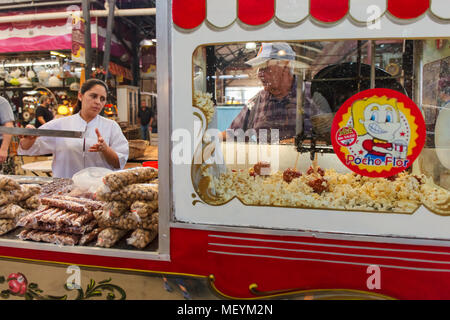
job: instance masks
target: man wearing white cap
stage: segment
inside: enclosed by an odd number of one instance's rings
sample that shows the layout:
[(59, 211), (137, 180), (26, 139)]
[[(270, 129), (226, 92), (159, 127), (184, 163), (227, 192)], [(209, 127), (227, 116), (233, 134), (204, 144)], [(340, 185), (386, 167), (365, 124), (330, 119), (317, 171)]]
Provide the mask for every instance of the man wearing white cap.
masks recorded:
[[(258, 68), (257, 74), (263, 85), (264, 89), (254, 96), (235, 118), (231, 124), (229, 129), (242, 129), (245, 131), (249, 129), (255, 129), (257, 133), (262, 129), (267, 129), (270, 135), (270, 129), (279, 129), (279, 139), (284, 139), (293, 137), (296, 133), (296, 88), (294, 78), (292, 62), (295, 60), (295, 53), (287, 43), (281, 42), (276, 42), (272, 43), (263, 43), (256, 57), (245, 63)], [(232, 130), (226, 130), (229, 135)]]

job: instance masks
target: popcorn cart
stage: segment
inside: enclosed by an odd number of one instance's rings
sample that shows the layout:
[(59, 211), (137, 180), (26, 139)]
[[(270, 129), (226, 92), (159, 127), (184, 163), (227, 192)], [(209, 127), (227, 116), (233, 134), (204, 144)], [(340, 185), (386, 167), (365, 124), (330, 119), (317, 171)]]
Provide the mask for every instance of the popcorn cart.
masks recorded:
[[(184, 279), (183, 290), (188, 290), (197, 281), (207, 285), (208, 292), (221, 298), (360, 299), (448, 299), (450, 283), (450, 108), (449, 104), (450, 64), (450, 7), (447, 0), (310, 0), (175, 0), (157, 2), (159, 141), (159, 219), (157, 244), (140, 251), (115, 248), (72, 247), (0, 239), (0, 256), (51, 262), (146, 272), (168, 279)], [(262, 73), (273, 55), (280, 55), (289, 69), (283, 78), (291, 77), (288, 116), (275, 132), (270, 124), (261, 127), (265, 132), (236, 124), (240, 114), (246, 121), (260, 117), (265, 124), (267, 113), (253, 114), (258, 107), (255, 99), (264, 88)], [(253, 67), (250, 62), (257, 58), (268, 58), (264, 66)], [(289, 125), (295, 133), (287, 136), (281, 134)], [(239, 105), (226, 102), (239, 100)]]

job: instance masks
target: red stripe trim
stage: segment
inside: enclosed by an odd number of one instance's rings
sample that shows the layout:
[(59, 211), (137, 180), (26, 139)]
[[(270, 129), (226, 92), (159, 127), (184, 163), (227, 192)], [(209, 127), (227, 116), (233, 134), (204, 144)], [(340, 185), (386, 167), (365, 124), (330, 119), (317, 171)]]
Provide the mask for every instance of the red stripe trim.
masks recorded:
[[(208, 251), (219, 247), (209, 244), (213, 241), (243, 242), (261, 245), (259, 240), (272, 241), (269, 245), (284, 248), (306, 247), (316, 250), (311, 244), (331, 245), (324, 250), (333, 250), (337, 252), (353, 252), (344, 246), (360, 247), (353, 250), (364, 252), (369, 248), (377, 249), (418, 250), (418, 252), (398, 252), (398, 256), (417, 254), (417, 258), (430, 259), (441, 261), (449, 261), (450, 248), (427, 245), (412, 245), (329, 239), (301, 236), (282, 236), (225, 232), (212, 232), (201, 230), (170, 228), (170, 261), (134, 259), (130, 258), (110, 257), (63, 252), (27, 249), (12, 247), (0, 247), (0, 257), (14, 257), (61, 263), (156, 272), (203, 276), (214, 275), (215, 279), (214, 285), (222, 293), (232, 297), (243, 298), (256, 298), (249, 290), (249, 284), (256, 283), (259, 291), (294, 289), (319, 289), (342, 288), (376, 292), (403, 299), (450, 299), (450, 274), (446, 272), (438, 272), (395, 268), (380, 266), (381, 289), (368, 289), (367, 284), (371, 275), (367, 270), (367, 264), (382, 263), (393, 266), (392, 259), (359, 259), (340, 256), (326, 255), (320, 252), (288, 252), (292, 260), (280, 259), (271, 259), (254, 256), (247, 256), (223, 254), (215, 254)], [(406, 267), (424, 267), (435, 270), (447, 264), (432, 264), (428, 262), (415, 261), (414, 264), (400, 261)], [(262, 249), (249, 248), (252, 254), (260, 254)], [(279, 253), (285, 255), (286, 251), (276, 250), (267, 251), (272, 254)], [(323, 262), (324, 257), (327, 261), (335, 257), (336, 263)], [(294, 258), (316, 259), (319, 261), (301, 260), (294, 260)], [(397, 257), (396, 253), (392, 251), (391, 256)], [(367, 254), (378, 253), (371, 250)], [(388, 254), (385, 250), (378, 254)]]
[(210, 247), (209, 250), (220, 250), (217, 248), (236, 245), (240, 246), (276, 248), (282, 250), (302, 250), (318, 252), (332, 252), (344, 255), (354, 255), (369, 256), (373, 257), (378, 256), (398, 258), (407, 260), (410, 259), (416, 259), (433, 262), (444, 262), (450, 266), (450, 250), (440, 252), (423, 248), (420, 250), (413, 248), (406, 247), (398, 248), (377, 246), (373, 246), (349, 244), (345, 244), (341, 243), (337, 244), (322, 242), (317, 242), (303, 241), (301, 238), (294, 241), (286, 241), (275, 239), (260, 239), (252, 237), (225, 237), (209, 235), (208, 242), (209, 247), (217, 244), (221, 244), (216, 247)]
[(388, 11), (394, 16), (401, 19), (411, 19), (419, 17), (427, 11), (430, 5), (430, 0), (388, 0)]
[(311, 0), (310, 5), (310, 14), (316, 19), (320, 21), (329, 23), (338, 21), (344, 17), (347, 13), (349, 9), (349, 0)]
[(59, 19), (55, 20), (47, 20), (29, 21), (25, 21), (8, 23), (4, 23), (0, 24), (0, 31), (16, 29), (26, 29), (46, 27), (48, 28), (67, 25), (66, 24), (68, 23), (68, 19)]
[(173, 0), (172, 5), (172, 12), (173, 22), (179, 27), (185, 29), (191, 29), (195, 28), (201, 24), (205, 20), (206, 14), (206, 0)]
[[(200, 25), (206, 19), (206, 0), (173, 0), (172, 10), (173, 20), (178, 27), (186, 29), (192, 29)], [(238, 0), (238, 17), (243, 23), (254, 26), (265, 24), (273, 18), (275, 14), (275, 0)], [(317, 20), (326, 23), (332, 23), (340, 20), (345, 17), (349, 10), (349, 0), (310, 0), (310, 15)], [(413, 19), (418, 17), (425, 13), (430, 7), (430, 0), (387, 0), (387, 10), (394, 16), (401, 19)]]
[(275, 7), (274, 0), (239, 0), (238, 5), (238, 18), (243, 22), (249, 25), (253, 25), (255, 26), (263, 24), (269, 21), (274, 17)]
[(38, 36), (31, 38), (26, 38), (14, 37), (6, 39), (0, 40), (0, 53), (22, 52), (33, 51), (39, 51), (54, 50), (60, 50), (71, 49), (72, 45), (72, 34), (64, 34), (66, 35), (54, 36)]

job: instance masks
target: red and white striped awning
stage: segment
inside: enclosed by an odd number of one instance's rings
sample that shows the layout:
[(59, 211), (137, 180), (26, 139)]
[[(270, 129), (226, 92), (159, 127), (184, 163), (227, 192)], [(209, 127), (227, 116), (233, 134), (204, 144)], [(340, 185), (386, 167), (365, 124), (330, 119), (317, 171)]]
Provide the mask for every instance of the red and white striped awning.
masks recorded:
[(217, 28), (226, 28), (238, 20), (245, 24), (253, 26), (263, 25), (273, 19), (283, 23), (292, 24), (299, 23), (310, 16), (317, 21), (324, 23), (335, 23), (348, 16), (353, 21), (364, 23), (375, 21), (385, 15), (389, 15), (400, 20), (412, 20), (420, 17), (425, 14), (429, 14), (443, 23), (450, 23), (450, 0), (172, 0), (172, 14), (174, 25), (184, 29), (192, 29), (197, 27), (205, 21)]

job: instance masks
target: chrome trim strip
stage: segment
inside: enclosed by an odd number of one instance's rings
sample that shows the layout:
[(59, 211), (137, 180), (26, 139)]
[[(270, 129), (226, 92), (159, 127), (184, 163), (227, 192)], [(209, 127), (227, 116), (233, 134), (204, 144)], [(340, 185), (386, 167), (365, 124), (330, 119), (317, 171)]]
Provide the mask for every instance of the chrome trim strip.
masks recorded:
[(449, 264), (450, 266), (450, 261), (438, 261), (421, 259), (409, 258), (395, 257), (389, 256), (365, 255), (361, 254), (347, 253), (320, 251), (312, 250), (296, 249), (282, 248), (274, 247), (252, 246), (228, 244), (212, 243), (208, 243), (208, 245), (217, 246), (239, 248), (260, 249), (275, 250), (291, 252), (297, 252), (312, 253), (321, 254), (342, 256), (355, 257), (367, 258), (384, 259), (391, 259), (404, 261), (421, 262), (426, 263), (445, 264)]
[(159, 235), (158, 250), (162, 255), (170, 255), (170, 222), (172, 198), (172, 194), (171, 181), (172, 181), (170, 156), (171, 144), (170, 134), (171, 132), (171, 123), (170, 119), (171, 109), (171, 85), (170, 80), (171, 70), (171, 39), (170, 34), (172, 26), (171, 17), (171, 1), (156, 1), (156, 9), (157, 13), (156, 18), (157, 48), (157, 95), (158, 117), (158, 146), (159, 188)]
[(169, 225), (173, 228), (189, 229), (207, 231), (247, 234), (284, 236), (309, 237), (320, 239), (353, 241), (368, 242), (392, 244), (403, 244), (427, 246), (433, 246), (450, 247), (450, 240), (428, 239), (394, 237), (369, 235), (347, 234), (327, 232), (323, 232), (284, 230), (267, 229), (247, 227), (237, 226), (221, 226), (217, 225), (195, 224), (177, 222), (173, 222)]
[(232, 253), (224, 252), (220, 251), (216, 251), (208, 250), (208, 253), (222, 254), (225, 255), (243, 256), (263, 258), (268, 258), (286, 260), (305, 261), (322, 262), (327, 263), (346, 264), (364, 266), (376, 265), (379, 267), (391, 268), (400, 269), (411, 270), (422, 271), (445, 272), (450, 272), (450, 269), (439, 269), (425, 268), (407, 267), (392, 265), (373, 264), (342, 261), (327, 260), (321, 259), (297, 258), (291, 258), (275, 256), (267, 255), (246, 254)]
[[(157, 253), (159, 252), (151, 251), (130, 250), (124, 249), (105, 248), (97, 247), (75, 246), (61, 246), (53, 244), (20, 240), (0, 239), (0, 247), (5, 247), (36, 250), (42, 250), (56, 252), (61, 252), (79, 254), (112, 257), (148, 260), (154, 260), (169, 261), (168, 255)], [(21, 257), (11, 256), (13, 258), (19, 258)], [(40, 260), (37, 257), (36, 260)]]
[(8, 127), (0, 126), (0, 133), (13, 135), (42, 136), (56, 137), (73, 138), (83, 138), (85, 131), (56, 130), (50, 129), (36, 129), (30, 128), (12, 127)]
[(450, 255), (450, 252), (443, 252), (431, 251), (408, 249), (397, 249), (376, 247), (356, 246), (345, 245), (322, 243), (314, 243), (295, 241), (286, 241), (270, 239), (250, 238), (238, 237), (228, 236), (209, 234), (208, 237), (213, 237), (226, 239), (245, 240), (267, 242), (294, 244), (317, 246), (332, 247), (354, 249), (376, 250), (383, 251), (401, 252), (420, 253), (433, 254)]

